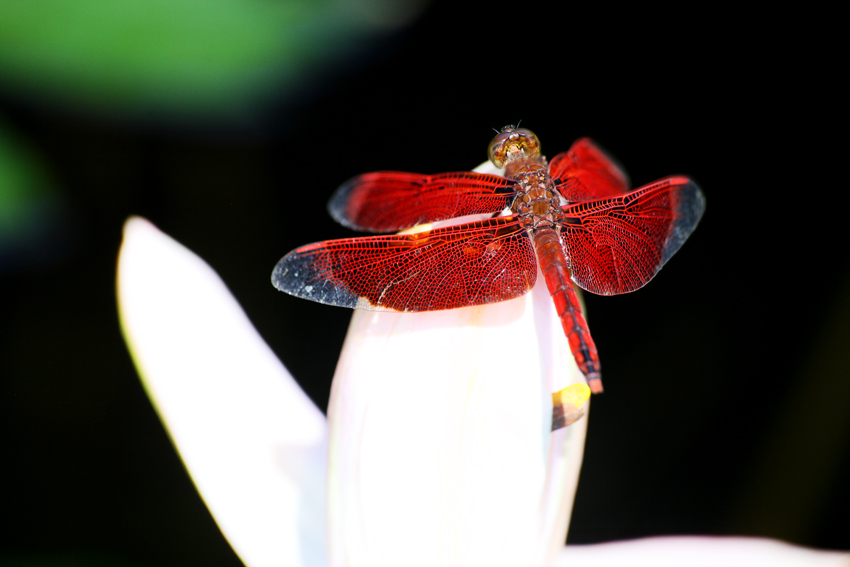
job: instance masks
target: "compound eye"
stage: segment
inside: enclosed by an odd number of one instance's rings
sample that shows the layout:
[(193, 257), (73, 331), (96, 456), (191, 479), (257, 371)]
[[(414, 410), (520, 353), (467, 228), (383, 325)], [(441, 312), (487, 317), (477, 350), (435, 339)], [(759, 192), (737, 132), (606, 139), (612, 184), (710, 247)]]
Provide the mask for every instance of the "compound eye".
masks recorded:
[(508, 127), (507, 127), (490, 142), (488, 154), (490, 160), (496, 167), (501, 168), (505, 166), (506, 149), (505, 147), (510, 138), (513, 134), (513, 129)]
[(491, 141), (489, 149), (489, 157), (491, 162), (495, 165), (500, 168), (504, 167), (509, 161), (519, 158), (533, 158), (540, 155), (540, 144), (538, 139), (534, 133), (526, 129), (515, 129), (511, 127), (507, 127)]
[(528, 129), (518, 129), (513, 132), (519, 138), (518, 143), (519, 149), (521, 149), (526, 158), (533, 158), (540, 155), (540, 142), (536, 135)]

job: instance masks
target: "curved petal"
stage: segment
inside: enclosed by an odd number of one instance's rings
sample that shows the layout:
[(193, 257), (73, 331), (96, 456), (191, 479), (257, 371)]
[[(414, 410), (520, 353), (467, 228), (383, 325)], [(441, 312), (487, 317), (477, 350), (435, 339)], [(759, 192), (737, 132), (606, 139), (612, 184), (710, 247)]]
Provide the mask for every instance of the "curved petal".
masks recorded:
[(336, 566), (396, 566), (543, 565), (553, 561), (563, 544), (582, 456), (586, 419), (552, 433), (552, 392), (584, 380), (574, 362), (544, 283), (518, 299), (491, 305), (427, 313), (400, 314), (357, 310), (354, 315), (336, 372), (330, 400), (329, 513), (330, 564)]
[(631, 567), (680, 567), (684, 565), (691, 567), (750, 567), (759, 566), (782, 567), (850, 567), (850, 554), (843, 552), (822, 551), (799, 547), (775, 540), (739, 537), (660, 537), (593, 545), (567, 546), (562, 552), (557, 567), (621, 567), (627, 565)]
[(126, 223), (118, 267), (119, 310), (124, 335), (145, 387), (194, 482), (226, 537), (245, 564), (254, 567), (287, 565), (319, 567), (325, 565), (325, 484), (327, 427), (325, 419), (262, 340), (216, 273), (202, 260), (141, 218), (132, 218)]

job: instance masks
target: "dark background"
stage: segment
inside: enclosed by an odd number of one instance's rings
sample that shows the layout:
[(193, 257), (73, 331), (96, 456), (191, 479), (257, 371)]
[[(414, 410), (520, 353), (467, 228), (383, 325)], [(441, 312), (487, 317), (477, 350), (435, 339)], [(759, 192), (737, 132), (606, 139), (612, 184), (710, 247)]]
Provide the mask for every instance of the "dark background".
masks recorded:
[(828, 40), (786, 32), (816, 27), (818, 16), (747, 15), (725, 10), (653, 13), (584, 14), (572, 8), (519, 14), (493, 3), (479, 13), (460, 12), (449, 2), (435, 2), (409, 27), (377, 39), (314, 76), (292, 96), (268, 99), (249, 121), (179, 121), (167, 116), (103, 114), (0, 90), (0, 114), (43, 160), (65, 208), (49, 234), (0, 271), (0, 434), (3, 456), (2, 508), (7, 527), (0, 533), (0, 561), (33, 564), (39, 558), (113, 565), (239, 565), (190, 482), (139, 383), (118, 329), (113, 276), (123, 221), (141, 214), (210, 263), (223, 277), (260, 332), (322, 409), (351, 312), (294, 299), (273, 289), (268, 278), (278, 258), (300, 244), (352, 234), (329, 219), (324, 207), (332, 190), (353, 174), (386, 168), (427, 173), (471, 168), (484, 161), (492, 130), (517, 121), (536, 132), (550, 158), (580, 136), (591, 135), (623, 163), (636, 185), (679, 172), (697, 180), (708, 199), (705, 217), (689, 241), (649, 286), (635, 294), (611, 298), (586, 296), (590, 324), (603, 361), (606, 394), (594, 399), (583, 468), (568, 541), (577, 544), (665, 534), (760, 535), (825, 548), (849, 548), (847, 514), (850, 504), (850, 272), (840, 208), (848, 191), (830, 130), (838, 128)]

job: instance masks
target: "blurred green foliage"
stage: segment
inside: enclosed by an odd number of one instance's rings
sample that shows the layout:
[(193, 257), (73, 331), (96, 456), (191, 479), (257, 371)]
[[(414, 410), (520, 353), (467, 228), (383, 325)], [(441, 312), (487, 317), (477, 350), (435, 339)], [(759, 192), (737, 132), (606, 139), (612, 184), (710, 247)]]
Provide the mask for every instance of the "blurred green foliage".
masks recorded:
[(146, 112), (151, 110), (186, 116), (239, 115), (270, 94), (291, 91), (318, 74), (320, 68), (362, 46), (367, 37), (404, 24), (419, 12), (419, 3), (406, 0), (375, 0), (364, 2), (339, 0), (5, 0), (0, 3), (0, 83), (2, 88), (28, 100), (34, 97), (63, 105), (70, 104), (100, 111)]
[[(343, 59), (350, 61), (375, 38), (408, 22), (420, 11), (421, 1), (401, 0), (0, 0), (0, 92), (26, 106), (79, 110), (92, 114), (181, 123), (235, 123), (262, 117), (264, 101), (279, 101), (307, 91), (304, 86), (335, 73)], [(22, 262), (29, 264), (43, 260), (46, 243), (64, 215), (57, 193), (51, 192), (33, 153), (0, 124), (0, 270)]]
[(27, 261), (39, 261), (37, 257), (28, 253), (27, 248), (44, 237), (49, 228), (56, 220), (60, 209), (56, 194), (52, 190), (41, 164), (34, 154), (0, 122), (0, 273), (16, 258), (27, 256)]

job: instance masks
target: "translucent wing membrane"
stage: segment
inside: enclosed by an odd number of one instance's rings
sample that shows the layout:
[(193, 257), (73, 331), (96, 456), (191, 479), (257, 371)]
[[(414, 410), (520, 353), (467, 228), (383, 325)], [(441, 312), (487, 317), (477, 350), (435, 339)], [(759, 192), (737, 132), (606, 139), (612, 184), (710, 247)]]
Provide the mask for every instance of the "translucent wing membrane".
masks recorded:
[(617, 196), (626, 193), (630, 187), (628, 175), (618, 163), (589, 138), (582, 138), (573, 143), (569, 151), (556, 155), (550, 162), (550, 174), (561, 194), (570, 202), (576, 202)]
[(609, 295), (631, 292), (644, 286), (681, 246), (693, 231), (704, 212), (705, 200), (698, 186), (686, 177), (667, 177), (619, 197), (576, 203), (562, 208), (566, 219), (561, 228), (561, 235), (574, 281), (585, 290), (598, 294)]
[(340, 187), (329, 202), (329, 212), (336, 221), (352, 229), (373, 232), (392, 232), (422, 224), (467, 215), (500, 212), (508, 206), (515, 192), (514, 182), (496, 175), (471, 172), (459, 172), (430, 175), (386, 171), (365, 174), (353, 178)]
[(439, 310), (504, 301), (524, 294), (534, 286), (537, 272), (535, 254), (530, 238), (515, 216), (505, 216), (472, 223), (406, 235), (376, 236), (328, 241), (303, 246), (286, 255), (276, 266), (271, 281), (279, 289), (293, 295), (327, 304), (364, 309), (413, 312)]

